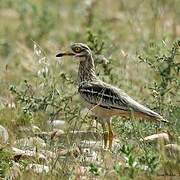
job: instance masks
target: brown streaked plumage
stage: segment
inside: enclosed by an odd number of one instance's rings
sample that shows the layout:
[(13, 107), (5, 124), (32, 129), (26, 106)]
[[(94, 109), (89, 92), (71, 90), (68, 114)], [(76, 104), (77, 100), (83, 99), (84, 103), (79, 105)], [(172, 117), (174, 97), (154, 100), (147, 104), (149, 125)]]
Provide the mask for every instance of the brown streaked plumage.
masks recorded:
[[(111, 117), (116, 116), (120, 116), (129, 117), (133, 116), (135, 117), (139, 117), (159, 122), (161, 121), (168, 122), (162, 118), (159, 114), (153, 111), (134, 100), (124, 92), (122, 90), (115, 87), (102, 81), (96, 76), (94, 62), (90, 48), (86, 45), (81, 43), (75, 43), (71, 45), (71, 52), (60, 53), (55, 56), (57, 57), (68, 56), (72, 56), (78, 58), (80, 62), (79, 61), (78, 80), (78, 91), (81, 97), (86, 103), (88, 108), (98, 117), (99, 117), (99, 121), (102, 125), (104, 133), (104, 146), (107, 147), (107, 142), (109, 139), (109, 147), (111, 150), (113, 138), (113, 132), (111, 126)], [(106, 130), (106, 122), (108, 126), (108, 133)]]

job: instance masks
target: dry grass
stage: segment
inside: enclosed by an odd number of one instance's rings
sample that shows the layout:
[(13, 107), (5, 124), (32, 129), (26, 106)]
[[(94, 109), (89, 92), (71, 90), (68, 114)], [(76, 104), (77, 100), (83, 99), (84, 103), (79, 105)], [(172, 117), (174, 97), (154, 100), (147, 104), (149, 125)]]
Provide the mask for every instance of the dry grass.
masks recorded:
[[(0, 150), (0, 178), (10, 175), (14, 166), (14, 156), (11, 147), (18, 145), (13, 143), (22, 138), (41, 136), (46, 143), (46, 148), (34, 146), (37, 152), (42, 153), (43, 150), (54, 152), (55, 156), (44, 164), (50, 167), (49, 173), (37, 174), (26, 170), (29, 163), (40, 163), (38, 159), (32, 160), (23, 159), (18, 161), (21, 179), (79, 179), (83, 177), (93, 179), (127, 179), (132, 178), (137, 179), (142, 178), (160, 179), (167, 175), (166, 179), (176, 179), (179, 174), (178, 155), (174, 158), (166, 156), (166, 147), (160, 143), (142, 143), (141, 138), (159, 132), (168, 132), (171, 137), (170, 143), (179, 144), (180, 115), (179, 100), (179, 50), (173, 61), (177, 66), (169, 65), (166, 61), (158, 62), (155, 56), (162, 57), (170, 57), (173, 44), (180, 35), (180, 2), (176, 0), (153, 0), (149, 1), (139, 0), (132, 1), (128, 0), (112, 1), (108, 0), (100, 1), (83, 1), (77, 2), (72, 0), (66, 1), (52, 1), (16, 0), (1, 0), (0, 7), (0, 110), (0, 123), (9, 131), (9, 144)], [(130, 121), (123, 121), (120, 117), (112, 119), (117, 141), (116, 146), (112, 153), (104, 151), (99, 144), (99, 140), (90, 136), (90, 139), (97, 140), (97, 151), (92, 148), (87, 148), (93, 156), (87, 159), (88, 153), (83, 152), (83, 148), (79, 147), (83, 137), (74, 135), (74, 137), (68, 135), (70, 131), (95, 131), (101, 135), (101, 128), (93, 124), (92, 117), (84, 118), (81, 112), (84, 107), (79, 98), (75, 84), (78, 64), (69, 58), (60, 62), (56, 61), (55, 56), (59, 51), (68, 47), (71, 42), (85, 42), (95, 51), (97, 73), (105, 81), (121, 88), (136, 99), (160, 113), (169, 120), (170, 124), (162, 124), (159, 128), (154, 124)], [(60, 136), (52, 140), (53, 127), (48, 124), (48, 120), (61, 119), (66, 122), (64, 130), (67, 135)], [(108, 65), (102, 64), (100, 55), (104, 55), (109, 61)], [(168, 68), (172, 69), (170, 74), (163, 74), (159, 71)], [(163, 79), (170, 76), (173, 80), (167, 80), (167, 86), (162, 85)], [(104, 44), (102, 49), (99, 53), (96, 47)], [(39, 126), (39, 131), (34, 130), (32, 126)], [(67, 149), (67, 155), (61, 156), (63, 151)], [(140, 62), (139, 56), (143, 59), (144, 63)], [(150, 63), (157, 67), (152, 69)], [(168, 90), (162, 95), (164, 89)]]

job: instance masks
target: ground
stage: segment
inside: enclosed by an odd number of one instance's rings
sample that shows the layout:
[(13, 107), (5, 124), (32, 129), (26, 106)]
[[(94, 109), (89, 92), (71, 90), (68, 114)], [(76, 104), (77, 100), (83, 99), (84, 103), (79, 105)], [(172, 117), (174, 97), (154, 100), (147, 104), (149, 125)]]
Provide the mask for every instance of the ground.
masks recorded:
[[(73, 0), (64, 1), (58, 0), (51, 1), (45, 0), (16, 0), (0, 0), (0, 7), (0, 103), (0, 177), (17, 177), (21, 179), (110, 179), (140, 179), (162, 179), (166, 178), (173, 179), (178, 179), (179, 171), (179, 143), (180, 137), (179, 76), (179, 56), (180, 42), (178, 38), (180, 34), (180, 2), (176, 0), (153, 0), (149, 1), (137, 0), (132, 1), (128, 0), (113, 1), (109, 0), (98, 1), (94, 0), (77, 1)], [(127, 120), (120, 117), (113, 117), (113, 126), (116, 141), (112, 151), (104, 150), (102, 146), (102, 130), (91, 115), (86, 116), (86, 110), (77, 92), (76, 80), (78, 63), (71, 58), (57, 60), (54, 55), (68, 48), (72, 42), (82, 42), (88, 44), (92, 50), (96, 65), (97, 74), (101, 79), (122, 89), (132, 97), (160, 114), (170, 122), (166, 124), (158, 124), (140, 120), (135, 121), (133, 117)], [(144, 141), (145, 136), (159, 134), (149, 140)], [(8, 131), (8, 137), (5, 136)]]

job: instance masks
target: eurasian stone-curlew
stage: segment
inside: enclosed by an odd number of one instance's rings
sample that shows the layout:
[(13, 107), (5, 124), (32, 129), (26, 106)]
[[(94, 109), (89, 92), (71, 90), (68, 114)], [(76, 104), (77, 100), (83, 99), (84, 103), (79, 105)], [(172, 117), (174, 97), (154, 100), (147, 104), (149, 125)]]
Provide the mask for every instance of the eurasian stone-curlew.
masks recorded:
[[(94, 60), (90, 48), (86, 45), (82, 43), (73, 43), (71, 46), (71, 51), (66, 52), (57, 54), (56, 57), (69, 56), (73, 56), (79, 60), (78, 81), (78, 91), (83, 100), (87, 103), (87, 107), (99, 118), (99, 122), (102, 124), (104, 135), (104, 146), (107, 147), (107, 143), (109, 139), (109, 148), (112, 149), (113, 136), (113, 132), (111, 126), (111, 117), (116, 116), (123, 116), (127, 117), (127, 116), (131, 117), (132, 115), (135, 117), (139, 117), (151, 120), (157, 121), (161, 121), (168, 122), (159, 115), (159, 114), (142, 105), (133, 99), (120, 89), (117, 88), (100, 80), (96, 75), (95, 70)], [(108, 126), (108, 131), (106, 131), (106, 123)]]

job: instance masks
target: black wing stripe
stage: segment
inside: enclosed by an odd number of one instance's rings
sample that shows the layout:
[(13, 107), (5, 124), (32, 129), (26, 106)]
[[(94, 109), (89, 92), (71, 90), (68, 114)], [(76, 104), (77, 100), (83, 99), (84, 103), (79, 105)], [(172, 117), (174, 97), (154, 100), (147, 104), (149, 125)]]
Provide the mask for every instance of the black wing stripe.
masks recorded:
[(78, 90), (83, 97), (84, 98), (90, 103), (95, 105), (99, 104), (99, 106), (102, 106), (108, 108), (112, 108), (124, 110), (128, 110), (127, 103), (124, 99), (118, 97), (118, 96), (112, 89), (105, 87), (94, 86), (96, 85), (92, 86), (87, 86), (79, 87), (79, 90)]
[[(119, 101), (121, 99), (117, 98), (119, 97), (113, 96), (113, 94), (107, 94), (107, 92), (105, 91), (103, 91), (103, 89), (99, 92), (93, 90), (95, 89), (89, 90), (91, 89), (86, 89), (82, 88), (84, 89), (79, 89), (79, 92), (84, 93), (88, 95), (88, 94), (91, 95), (97, 95), (99, 97), (108, 98), (113, 99), (115, 103)], [(126, 103), (122, 98), (121, 102), (122, 104), (126, 104)]]

